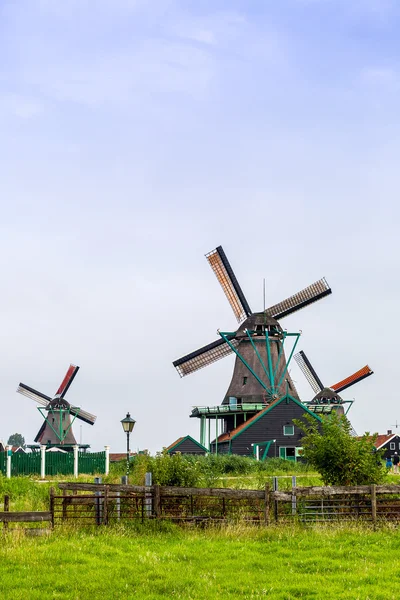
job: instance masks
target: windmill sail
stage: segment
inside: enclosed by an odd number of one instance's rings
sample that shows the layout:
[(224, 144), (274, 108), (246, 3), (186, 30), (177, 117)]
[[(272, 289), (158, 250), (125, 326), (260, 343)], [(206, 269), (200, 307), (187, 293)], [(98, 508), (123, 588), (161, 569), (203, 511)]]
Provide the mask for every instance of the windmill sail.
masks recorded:
[(251, 310), (227, 258), (221, 246), (218, 246), (217, 248), (206, 255), (206, 257), (218, 280), (231, 306), (236, 318), (239, 323), (243, 322), (245, 318), (251, 315)]
[(293, 356), (299, 367), (316, 395), (325, 387), (315, 371), (303, 350)]
[[(233, 351), (229, 345), (222, 339), (219, 339), (173, 362), (173, 365), (177, 370), (180, 376), (183, 377), (187, 375), (211, 364), (232, 353)], [(231, 342), (234, 347), (237, 347), (239, 342), (232, 337)]]
[(317, 301), (332, 293), (332, 291), (325, 278), (323, 278), (294, 295), (279, 303), (266, 309), (265, 313), (270, 316), (278, 320), (295, 312), (303, 308), (308, 305)]
[(358, 382), (373, 374), (373, 372), (367, 364), (366, 366), (356, 372), (352, 375), (333, 385), (332, 389), (339, 393)]

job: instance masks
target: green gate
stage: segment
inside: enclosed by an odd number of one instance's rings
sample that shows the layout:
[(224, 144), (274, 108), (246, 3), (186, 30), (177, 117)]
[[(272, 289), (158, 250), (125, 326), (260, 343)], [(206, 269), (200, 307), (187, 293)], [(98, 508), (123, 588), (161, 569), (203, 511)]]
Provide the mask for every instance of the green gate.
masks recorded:
[(74, 457), (73, 452), (46, 452), (45, 461), (45, 474), (50, 476), (59, 475), (70, 475), (74, 473)]
[(20, 452), (16, 453), (13, 453), (11, 457), (11, 476), (40, 474), (41, 470), (41, 459), (40, 452), (35, 452), (27, 453)]
[(97, 473), (104, 474), (106, 465), (106, 452), (105, 451), (101, 452), (95, 453), (90, 453), (78, 452), (78, 467), (79, 473), (88, 474), (93, 474)]

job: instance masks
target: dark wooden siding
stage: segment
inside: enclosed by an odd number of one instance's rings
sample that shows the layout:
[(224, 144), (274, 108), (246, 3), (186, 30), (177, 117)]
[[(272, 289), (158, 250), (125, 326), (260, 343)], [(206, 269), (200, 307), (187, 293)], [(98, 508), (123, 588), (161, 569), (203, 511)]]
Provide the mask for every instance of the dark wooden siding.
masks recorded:
[[(283, 431), (284, 425), (293, 425), (293, 419), (302, 419), (306, 413), (305, 409), (289, 399), (289, 401), (284, 400), (243, 431), (235, 438), (231, 440), (231, 452), (234, 454), (253, 456), (253, 449), (252, 444), (275, 439), (277, 443), (272, 443), (269, 448), (268, 457), (279, 457), (279, 448), (284, 446), (287, 447), (301, 447), (301, 439), (303, 434), (298, 427), (294, 426), (294, 436), (284, 436)], [(215, 445), (212, 443), (212, 452), (215, 452)], [(260, 456), (265, 449), (260, 448)], [(217, 451), (220, 452), (220, 444)]]
[(196, 444), (190, 439), (187, 439), (169, 451), (169, 454), (174, 454), (178, 452), (185, 454), (195, 454), (204, 455), (205, 451)]
[[(383, 455), (385, 460), (388, 456), (393, 457), (395, 452), (400, 456), (400, 436), (396, 435), (397, 436), (385, 444), (385, 445), (381, 448), (385, 450)], [(395, 445), (395, 449), (390, 449), (390, 445), (391, 443)]]

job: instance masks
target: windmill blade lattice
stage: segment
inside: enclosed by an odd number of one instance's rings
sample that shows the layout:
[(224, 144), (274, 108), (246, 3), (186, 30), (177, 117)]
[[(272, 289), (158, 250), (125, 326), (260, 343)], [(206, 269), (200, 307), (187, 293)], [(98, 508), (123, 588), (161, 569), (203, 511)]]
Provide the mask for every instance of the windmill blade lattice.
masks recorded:
[(316, 395), (325, 387), (315, 371), (303, 350), (293, 356), (299, 367)]
[(332, 293), (331, 289), (325, 278), (322, 279), (312, 284), (296, 294), (277, 304), (266, 309), (264, 313), (278, 320), (295, 312), (310, 304), (319, 300)]
[(20, 383), (17, 389), (17, 392), (29, 398), (34, 400), (43, 406), (46, 406), (50, 402), (52, 398), (22, 383)]
[[(173, 362), (173, 365), (177, 370), (181, 377), (185, 376), (209, 365), (227, 356), (233, 352), (232, 348), (223, 339), (219, 339)], [(230, 336), (231, 343), (234, 347), (238, 346), (239, 342), (232, 338), (235, 336)]]
[(251, 309), (244, 295), (222, 247), (223, 246), (218, 246), (217, 248), (205, 255), (218, 280), (231, 306), (236, 318), (239, 323), (243, 322), (246, 318), (251, 315)]

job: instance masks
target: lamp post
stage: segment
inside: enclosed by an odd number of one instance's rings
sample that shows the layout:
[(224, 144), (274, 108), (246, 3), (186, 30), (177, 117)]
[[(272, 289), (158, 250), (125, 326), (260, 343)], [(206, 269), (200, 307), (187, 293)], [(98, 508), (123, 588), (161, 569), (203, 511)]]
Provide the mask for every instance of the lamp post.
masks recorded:
[(130, 413), (128, 412), (125, 418), (121, 420), (121, 423), (124, 431), (127, 435), (127, 465), (126, 474), (128, 478), (129, 472), (129, 436), (133, 429), (135, 425), (136, 421), (130, 417)]

